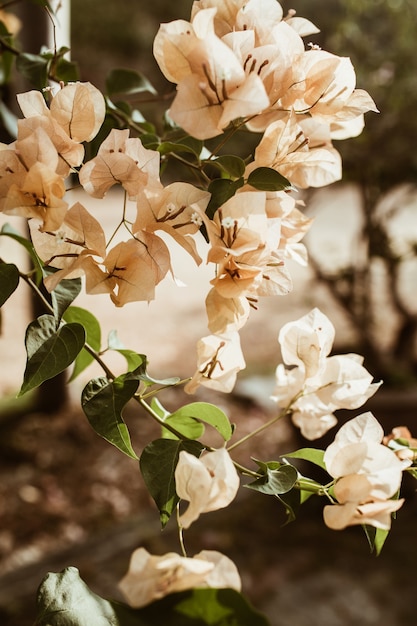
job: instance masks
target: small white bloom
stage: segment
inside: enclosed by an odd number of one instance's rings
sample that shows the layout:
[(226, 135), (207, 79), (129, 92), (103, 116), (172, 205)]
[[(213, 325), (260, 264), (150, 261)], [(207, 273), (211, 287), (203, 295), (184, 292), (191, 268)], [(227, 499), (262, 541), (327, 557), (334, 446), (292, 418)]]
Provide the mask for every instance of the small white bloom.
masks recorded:
[(237, 569), (233, 562), (221, 553), (214, 551), (203, 551), (191, 558), (182, 557), (175, 553), (168, 553), (162, 556), (156, 556), (149, 554), (145, 548), (139, 548), (132, 553), (128, 571), (119, 584), (120, 589), (129, 605), (137, 609), (169, 594), (197, 587), (224, 588), (232, 588), (240, 592), (241, 582)]
[(202, 513), (216, 510), (228, 506), (236, 496), (240, 482), (237, 472), (229, 454), (224, 447), (205, 454), (200, 458), (181, 450), (175, 472), (176, 492), (181, 499), (189, 502), (187, 509), (178, 519), (183, 528), (188, 528)]

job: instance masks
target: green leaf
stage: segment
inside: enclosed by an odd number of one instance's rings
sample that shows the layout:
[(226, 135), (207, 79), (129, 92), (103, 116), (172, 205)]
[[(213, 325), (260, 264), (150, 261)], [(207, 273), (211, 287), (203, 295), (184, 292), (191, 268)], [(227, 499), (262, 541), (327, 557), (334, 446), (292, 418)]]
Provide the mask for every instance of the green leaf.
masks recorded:
[(286, 515), (286, 520), (284, 525), (288, 524), (296, 520), (296, 516), (298, 512), (301, 502), (300, 491), (296, 489), (292, 489), (284, 494), (280, 495), (276, 494), (276, 497), (281, 503), (284, 506)]
[(55, 317), (48, 315), (43, 315), (29, 325), (26, 332), (25, 344), (28, 357), (22, 386), (18, 395), (20, 396), (37, 387), (45, 381), (54, 377), (66, 369), (74, 360), (85, 344), (85, 330), (80, 324), (65, 324), (57, 328)]
[(129, 373), (130, 372), (134, 372), (137, 374), (137, 378), (139, 381), (141, 375), (146, 373), (146, 367), (147, 361), (146, 356), (138, 353), (132, 350), (123, 348), (121, 349), (116, 349), (115, 351), (122, 355), (126, 360)]
[(184, 450), (198, 457), (204, 448), (198, 441), (159, 439), (152, 442), (145, 447), (140, 458), (140, 467), (144, 481), (150, 494), (154, 500), (160, 513), (160, 517), (162, 528), (166, 525), (179, 500), (175, 488), (175, 480), (174, 475), (180, 452)]
[[(117, 626), (125, 623), (118, 620), (115, 610), (111, 603), (92, 592), (80, 577), (77, 567), (69, 567), (58, 573), (48, 573), (41, 583), (37, 596), (37, 608), (38, 612), (36, 626)], [(138, 621), (138, 626), (142, 623)]]
[(211, 194), (211, 198), (208, 206), (206, 212), (209, 218), (212, 218), (216, 210), (232, 197), (233, 197), (239, 188), (243, 186), (244, 182), (243, 178), (233, 181), (229, 179), (222, 179), (218, 178), (213, 180), (209, 185), (208, 190)]
[(268, 495), (277, 495), (286, 493), (292, 489), (297, 480), (298, 473), (295, 467), (287, 464), (283, 464), (278, 469), (267, 467), (265, 475), (246, 485), (246, 487)]
[(0, 235), (7, 236), (11, 238), (17, 242), (25, 248), (29, 254), (35, 271), (35, 276), (36, 284), (38, 285), (42, 282), (43, 274), (42, 264), (32, 245), (31, 241), (24, 237), (9, 224), (5, 223), (0, 231)]
[(13, 264), (0, 263), (0, 307), (3, 305), (16, 289), (19, 283), (19, 271), (17, 267)]
[(193, 148), (185, 144), (166, 141), (159, 143), (157, 148), (158, 152), (159, 152), (163, 155), (171, 153), (182, 153), (186, 152), (195, 155), (195, 152)]
[(66, 83), (71, 82), (76, 82), (79, 78), (79, 72), (77, 63), (68, 60), (64, 58), (60, 58), (57, 63), (55, 67), (54, 73), (54, 77)]
[(268, 191), (276, 191), (293, 189), (292, 188), (291, 182), (274, 169), (266, 167), (259, 167), (251, 172), (246, 183), (252, 186), (259, 190)]
[[(101, 342), (101, 331), (100, 324), (96, 317), (89, 311), (80, 307), (71, 306), (64, 312), (63, 319), (68, 323), (79, 323), (83, 326), (86, 333), (86, 343), (97, 352), (100, 352)], [(78, 355), (75, 361), (73, 370), (70, 379), (72, 381), (94, 361), (94, 358), (84, 347)]]
[(106, 93), (111, 96), (117, 94), (131, 95), (143, 92), (148, 92), (156, 95), (157, 92), (146, 77), (140, 73), (133, 70), (121, 68), (123, 69), (113, 69), (109, 74), (106, 80)]
[(112, 381), (104, 377), (97, 378), (90, 381), (83, 390), (81, 401), (82, 407), (90, 424), (98, 434), (125, 454), (134, 459), (138, 458), (132, 447), (128, 429), (122, 417), (122, 412), (125, 406), (134, 395), (138, 387), (138, 381), (126, 378), (125, 374)]
[(16, 69), (38, 89), (42, 89), (47, 85), (48, 65), (48, 61), (44, 56), (28, 53), (22, 53), (17, 57), (16, 64)]
[(362, 525), (366, 538), (367, 538), (371, 553), (375, 552), (375, 555), (378, 556), (381, 552), (386, 539), (389, 533), (389, 530), (378, 529), (372, 526), (368, 525)]
[[(171, 426), (183, 437), (189, 439), (198, 439), (203, 435), (205, 430), (204, 425), (192, 418), (193, 417), (173, 415), (175, 416), (169, 416), (165, 419), (165, 423)], [(166, 428), (162, 428), (162, 438), (177, 439), (179, 438)]]
[(223, 155), (213, 160), (208, 161), (207, 163), (217, 166), (222, 170), (228, 174), (233, 178), (238, 179), (242, 177), (244, 173), (245, 169), (245, 164), (244, 160), (237, 156), (233, 155)]
[(320, 467), (326, 471), (326, 467), (323, 459), (324, 457), (324, 451), (322, 450), (311, 448), (303, 448), (296, 451), (282, 455), (283, 458), (293, 458), (305, 460), (310, 462)]
[(144, 133), (140, 138), (143, 146), (149, 149), (153, 149), (154, 150), (158, 149), (160, 142), (159, 138), (156, 134), (149, 132), (148, 133)]
[[(60, 281), (56, 287), (51, 293), (51, 300), (56, 320), (59, 323), (63, 315), (67, 309), (79, 294), (82, 286), (81, 278), (76, 278), (74, 279), (64, 279)], [(43, 270), (46, 277), (55, 271), (50, 268), (45, 267)]]
[(37, 613), (36, 626), (155, 626), (159, 625), (168, 626), (269, 626), (267, 619), (252, 607), (242, 594), (232, 589), (214, 589), (208, 588), (192, 589), (177, 593), (170, 594), (140, 609), (133, 609), (125, 604), (106, 600), (91, 591), (80, 577), (76, 567), (68, 567), (61, 572), (47, 574), (40, 585), (37, 596)]
[(223, 438), (225, 441), (229, 441), (233, 433), (232, 427), (228, 418), (224, 412), (216, 406), (212, 404), (203, 402), (193, 402), (178, 409), (178, 410), (171, 414), (169, 420), (174, 423), (176, 419), (190, 418), (208, 424), (215, 428)]
[(269, 622), (262, 614), (255, 610), (245, 598), (237, 590), (225, 589), (199, 588), (169, 595), (143, 608), (138, 610), (138, 614), (150, 625), (162, 624), (166, 626), (268, 626)]

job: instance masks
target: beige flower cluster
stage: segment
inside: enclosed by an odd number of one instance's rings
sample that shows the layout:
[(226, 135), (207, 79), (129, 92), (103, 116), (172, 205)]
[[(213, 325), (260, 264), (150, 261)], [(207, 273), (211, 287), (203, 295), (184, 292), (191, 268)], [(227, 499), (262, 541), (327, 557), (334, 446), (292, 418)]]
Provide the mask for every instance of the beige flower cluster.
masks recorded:
[(335, 425), (337, 420), (332, 411), (340, 409), (356, 409), (363, 405), (377, 390), (382, 383), (372, 383), (373, 377), (362, 365), (363, 359), (359, 354), (349, 354), (328, 356), (332, 348), (335, 332), (332, 322), (316, 307), (309, 313), (298, 320), (286, 324), (281, 329), (278, 337), (284, 362), (290, 369), (279, 363), (276, 372), (276, 383), (273, 398), (281, 408), (290, 407), (294, 424), (299, 427), (304, 437), (311, 440), (319, 438)]
[(338, 180), (341, 174), (340, 156), (332, 145), (332, 138), (340, 139), (359, 134), (363, 126), (363, 113), (377, 108), (366, 91), (356, 89), (355, 71), (349, 59), (339, 57), (313, 46), (306, 49), (303, 38), (319, 31), (307, 20), (295, 17), (292, 11), (285, 17), (281, 5), (275, 0), (198, 0), (193, 3), (190, 21), (180, 20), (161, 25), (154, 42), (154, 54), (165, 77), (177, 85), (177, 94), (169, 112), (172, 119), (194, 137), (205, 139), (219, 135), (232, 123), (239, 121), (251, 130), (265, 133), (255, 158), (256, 166), (263, 165), (273, 167), (300, 187), (319, 186)]
[(392, 514), (402, 506), (404, 499), (394, 499), (400, 488), (403, 470), (410, 465), (412, 461), (401, 461), (392, 449), (382, 444), (384, 431), (371, 412), (367, 412), (349, 421), (340, 428), (333, 443), (327, 448), (324, 457), (325, 466), (330, 475), (336, 479), (334, 494), (338, 503), (324, 507), (324, 521), (328, 527), (338, 530), (351, 525), (366, 524), (385, 530), (390, 530)]

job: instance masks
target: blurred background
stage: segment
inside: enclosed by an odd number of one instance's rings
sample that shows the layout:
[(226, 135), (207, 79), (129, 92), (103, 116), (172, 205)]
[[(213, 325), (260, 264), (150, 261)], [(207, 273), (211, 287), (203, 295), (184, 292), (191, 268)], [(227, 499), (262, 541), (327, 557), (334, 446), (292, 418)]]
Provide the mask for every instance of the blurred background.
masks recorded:
[[(417, 437), (417, 5), (412, 0), (293, 0), (281, 2), (285, 11), (293, 9), (316, 24), (322, 31), (308, 39), (330, 52), (351, 58), (357, 74), (357, 86), (370, 92), (381, 114), (367, 113), (365, 130), (359, 137), (334, 143), (344, 159), (343, 180), (327, 188), (305, 192), (306, 212), (316, 220), (306, 241), (310, 258), (309, 268), (291, 267), (295, 290), (287, 297), (264, 302), (243, 332), (242, 342), (249, 367), (230, 398), (201, 394), (201, 399), (220, 403), (243, 432), (257, 427), (274, 414), (268, 400), (279, 355), (276, 334), (281, 325), (319, 306), (337, 326), (335, 351), (363, 353), (366, 367), (385, 385), (367, 405), (389, 432), (394, 425), (406, 424)], [(73, 383), (69, 397), (58, 380), (21, 405), (12, 400), (21, 379), (25, 362), (23, 335), (29, 316), (29, 294), (15, 293), (3, 310), (0, 343), (0, 449), (0, 622), (6, 626), (28, 626), (33, 623), (35, 589), (45, 572), (74, 564), (94, 590), (109, 597), (115, 595), (115, 582), (124, 573), (131, 550), (140, 544), (157, 553), (178, 548), (174, 530), (159, 531), (156, 512), (144, 490), (134, 462), (124, 458), (93, 433), (76, 405), (83, 381)], [(269, 615), (272, 626), (334, 626), (367, 625), (408, 626), (415, 623), (416, 500), (414, 482), (405, 483), (408, 501), (399, 514), (381, 557), (370, 555), (363, 532), (356, 528), (339, 534), (325, 529), (321, 520), (321, 503), (309, 503), (295, 523), (283, 528), (283, 513), (274, 500), (247, 492), (231, 510), (205, 516), (186, 540), (191, 553), (199, 550), (201, 538), (207, 548), (223, 550), (236, 561), (243, 575), (244, 589), (255, 604)], [(104, 89), (112, 68), (127, 68), (144, 73), (160, 94), (168, 96), (174, 90), (162, 76), (152, 56), (152, 43), (160, 23), (189, 17), (192, 0), (152, 0), (70, 0), (71, 58), (78, 66), (80, 78)], [(185, 265), (180, 254), (175, 260), (189, 289), (180, 291), (172, 284), (164, 285), (155, 303), (134, 305), (115, 311), (105, 298), (81, 296), (77, 304), (96, 311), (105, 333), (116, 327), (124, 344), (148, 355), (153, 376), (192, 373), (195, 341), (207, 332), (203, 301), (207, 283)], [(33, 16), (18, 37), (35, 55), (48, 34), (48, 22), (41, 7), (24, 1), (9, 8), (23, 17), (29, 6)], [(275, 458), (292, 447), (305, 445), (289, 425), (282, 424), (273, 434), (258, 440), (251, 454), (263, 459)], [(163, 109), (154, 102), (131, 102), (159, 126)], [(18, 245), (0, 240), (0, 257), (10, 260), (21, 253)], [(173, 407), (185, 399), (177, 392), (167, 392), (164, 402)], [(1, 102), (9, 103), (14, 89), (4, 82)], [(130, 408), (125, 418), (133, 428), (138, 415)], [(108, 213), (118, 200), (117, 193), (108, 195)], [(158, 434), (149, 426), (145, 441)], [(242, 450), (242, 462), (248, 462), (248, 451)], [(142, 440), (133, 441), (140, 451)]]

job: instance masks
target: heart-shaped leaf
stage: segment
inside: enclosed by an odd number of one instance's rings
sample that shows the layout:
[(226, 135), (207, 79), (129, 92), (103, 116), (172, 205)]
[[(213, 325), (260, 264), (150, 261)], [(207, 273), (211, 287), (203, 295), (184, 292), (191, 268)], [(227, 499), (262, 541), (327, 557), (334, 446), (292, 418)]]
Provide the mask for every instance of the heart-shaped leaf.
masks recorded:
[(147, 487), (159, 510), (162, 527), (166, 525), (179, 500), (175, 487), (175, 479), (174, 475), (180, 452), (184, 450), (198, 457), (204, 448), (199, 442), (186, 440), (159, 439), (152, 442), (145, 447), (140, 458), (140, 468)]
[(46, 380), (53, 378), (64, 370), (75, 360), (85, 343), (85, 332), (83, 326), (77, 323), (63, 324), (57, 328), (55, 317), (48, 315), (43, 315), (28, 326), (25, 340), (27, 355), (27, 362), (22, 386), (18, 395), (20, 396), (37, 387)]
[(132, 447), (128, 429), (122, 417), (122, 412), (125, 406), (134, 395), (139, 385), (137, 380), (128, 379), (123, 375), (111, 381), (104, 377), (93, 379), (87, 384), (82, 393), (81, 404), (89, 422), (97, 433), (128, 456), (134, 459), (138, 458)]
[(0, 263), (0, 307), (3, 305), (16, 289), (19, 283), (19, 271), (17, 267), (13, 264)]

